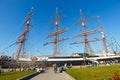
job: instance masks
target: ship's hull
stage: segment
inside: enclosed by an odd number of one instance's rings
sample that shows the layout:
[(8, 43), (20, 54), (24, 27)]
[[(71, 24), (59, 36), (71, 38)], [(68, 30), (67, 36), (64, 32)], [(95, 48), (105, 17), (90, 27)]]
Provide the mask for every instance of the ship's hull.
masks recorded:
[(46, 64), (48, 66), (52, 66), (54, 64), (63, 65), (67, 64), (69, 67), (72, 63), (73, 66), (78, 65), (84, 65), (84, 64), (88, 65), (93, 63), (94, 62), (98, 62), (99, 63), (104, 62), (108, 63), (106, 62), (115, 62), (120, 63), (120, 56), (113, 56), (109, 57), (111, 56), (107, 57), (109, 56), (103, 57), (94, 56), (85, 58), (81, 57), (72, 57), (68, 56), (70, 57), (48, 57), (45, 61), (44, 59), (44, 64)]
[[(72, 65), (74, 66), (79, 65), (89, 65), (95, 62), (99, 63), (99, 64), (103, 62), (106, 63), (110, 62), (108, 63), (112, 62), (110, 63), (120, 63), (120, 56), (107, 56), (103, 57), (97, 56), (90, 56), (85, 58), (81, 57), (66, 56), (62, 57), (38, 57), (37, 61), (34, 62), (38, 62), (40, 65), (41, 63), (46, 65), (47, 66), (53, 66), (51, 65), (55, 64), (63, 66), (66, 64), (69, 66)], [(30, 61), (31, 63), (31, 60), (29, 59), (20, 59), (20, 61)]]

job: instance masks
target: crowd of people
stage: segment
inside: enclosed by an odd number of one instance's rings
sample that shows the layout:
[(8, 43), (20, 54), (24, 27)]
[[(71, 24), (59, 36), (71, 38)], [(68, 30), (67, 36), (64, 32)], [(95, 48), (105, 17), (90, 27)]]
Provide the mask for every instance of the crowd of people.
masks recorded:
[(12, 60), (13, 58), (11, 56), (1, 55), (0, 58), (0, 60)]
[[(57, 72), (61, 73), (66, 70), (67, 66), (68, 67), (66, 63), (64, 65), (58, 64), (53, 64), (53, 67), (54, 73), (58, 73)], [(71, 64), (71, 66), (72, 66), (72, 65)]]
[(41, 65), (41, 66), (36, 68), (37, 72), (41, 73), (45, 71), (46, 70), (46, 66), (45, 65)]

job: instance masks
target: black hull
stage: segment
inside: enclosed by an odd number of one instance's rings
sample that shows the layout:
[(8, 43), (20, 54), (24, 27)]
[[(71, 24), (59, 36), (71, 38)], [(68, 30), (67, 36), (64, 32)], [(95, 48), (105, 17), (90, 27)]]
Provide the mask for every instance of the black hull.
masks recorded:
[[(47, 60), (49, 61), (44, 61), (44, 64), (47, 66), (52, 66), (54, 64), (60, 65), (64, 66), (66, 63), (69, 67), (71, 64), (74, 66), (87, 65), (92, 64), (90, 63), (95, 62), (88, 59), (82, 60), (67, 60), (61, 61), (59, 60), (55, 61), (54, 59), (61, 59), (59, 58), (53, 58), (54, 61), (51, 61)], [(112, 61), (110, 62), (115, 62), (120, 63), (120, 57), (110, 58), (101, 58), (100, 60), (98, 56), (98, 59), (94, 60), (100, 62), (102, 62), (100, 61), (107, 62), (105, 63)], [(78, 57), (77, 56), (77, 58), (78, 58)]]
[[(81, 61), (75, 60), (77, 61), (45, 61), (44, 63), (48, 66), (50, 67), (51, 66), (54, 64), (55, 64), (59, 65), (64, 66), (66, 63), (69, 67), (71, 64), (75, 66), (76, 65), (84, 65), (85, 60), (84, 62), (83, 60)], [(87, 62), (88, 62), (88, 61), (87, 60)]]

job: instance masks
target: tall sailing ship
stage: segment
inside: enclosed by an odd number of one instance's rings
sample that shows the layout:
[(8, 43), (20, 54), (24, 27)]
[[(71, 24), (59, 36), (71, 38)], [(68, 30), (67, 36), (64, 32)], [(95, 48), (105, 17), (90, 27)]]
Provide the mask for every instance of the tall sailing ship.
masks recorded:
[[(120, 62), (120, 55), (116, 54), (110, 54), (108, 48), (106, 41), (106, 37), (105, 37), (102, 26), (100, 22), (100, 18), (98, 16), (98, 21), (100, 28), (95, 30), (92, 30), (88, 31), (86, 26), (85, 22), (92, 19), (92, 17), (88, 18), (84, 18), (83, 15), (82, 11), (80, 9), (80, 21), (74, 24), (75, 26), (79, 24), (83, 24), (82, 25), (83, 32), (79, 34), (77, 34), (69, 38), (64, 38), (58, 39), (59, 34), (61, 34), (65, 32), (67, 32), (67, 28), (60, 30), (59, 25), (59, 21), (65, 17), (63, 16), (59, 17), (58, 10), (57, 8), (56, 11), (56, 19), (49, 23), (51, 24), (55, 23), (55, 32), (52, 32), (54, 33), (48, 35), (46, 38), (54, 37), (54, 41), (48, 42), (45, 43), (44, 46), (48, 44), (53, 44), (54, 46), (53, 52), (54, 51), (52, 56), (35, 57), (26, 58), (24, 57), (20, 57), (21, 55), (21, 51), (24, 47), (25, 46), (25, 42), (27, 39), (26, 33), (27, 34), (29, 32), (30, 21), (33, 15), (32, 12), (33, 9), (31, 9), (31, 10), (28, 17), (27, 18), (25, 22), (26, 29), (21, 33), (18, 39), (18, 42), (15, 43), (19, 44), (19, 46), (17, 54), (15, 59), (18, 61), (30, 61), (45, 62), (43, 63), (49, 66), (55, 63), (62, 65), (67, 64), (77, 65), (81, 65), (85, 63), (87, 64), (92, 62), (109, 61), (115, 61)], [(79, 38), (77, 37), (82, 37), (85, 39), (81, 42), (74, 42), (70, 44), (76, 44), (76, 45), (80, 44), (84, 44), (85, 46), (85, 52), (83, 54), (79, 54), (75, 53), (70, 56), (56, 56), (57, 54), (57, 44), (62, 41), (71, 39), (75, 38)], [(103, 41), (105, 52), (103, 56), (103, 54), (99, 54), (99, 55), (95, 53), (95, 54), (90, 53), (88, 44), (92, 42), (96, 42), (97, 41)], [(103, 38), (101, 38), (90, 40), (88, 38), (89, 35), (98, 34), (96, 33), (101, 33), (102, 37)]]

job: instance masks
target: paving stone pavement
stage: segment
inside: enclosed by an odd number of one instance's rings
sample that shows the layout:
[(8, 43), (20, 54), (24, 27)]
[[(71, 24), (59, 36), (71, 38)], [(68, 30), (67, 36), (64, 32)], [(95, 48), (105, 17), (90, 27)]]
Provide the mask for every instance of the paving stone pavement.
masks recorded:
[(47, 70), (43, 73), (41, 73), (38, 75), (32, 78), (31, 80), (76, 80), (70, 76), (66, 73), (65, 72), (61, 73), (57, 72), (58, 73), (54, 73), (53, 69), (48, 69), (50, 70)]

